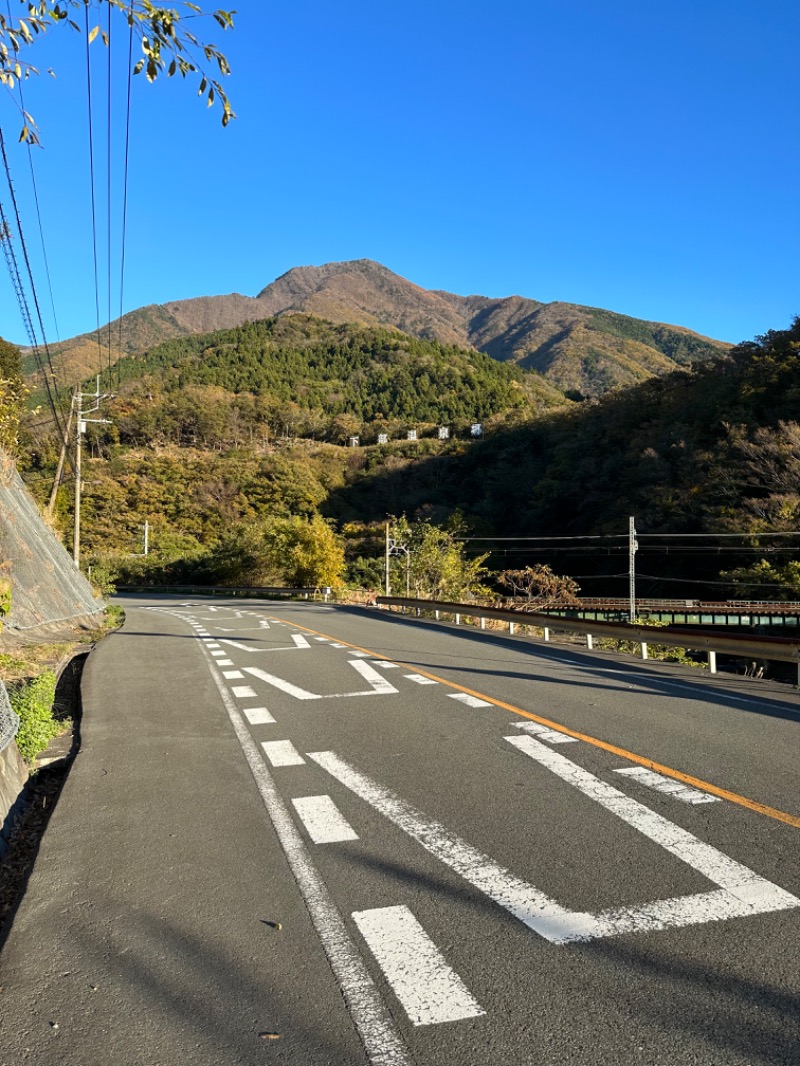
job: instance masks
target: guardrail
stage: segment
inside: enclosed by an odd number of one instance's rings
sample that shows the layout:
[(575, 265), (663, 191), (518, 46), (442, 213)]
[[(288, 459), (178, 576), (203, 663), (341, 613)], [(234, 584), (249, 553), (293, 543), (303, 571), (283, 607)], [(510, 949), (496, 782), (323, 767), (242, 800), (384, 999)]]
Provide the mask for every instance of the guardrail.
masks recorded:
[(5, 685), (0, 680), (0, 753), (9, 745), (16, 735), (20, 724), (20, 720), (17, 714), (12, 709)]
[(800, 641), (786, 637), (762, 637), (736, 633), (720, 634), (703, 628), (684, 626), (677, 628), (602, 622), (486, 607), (480, 605), (408, 598), (379, 596), (376, 601), (379, 606), (395, 606), (414, 611), (420, 616), (423, 612), (433, 614), (437, 621), (444, 615), (452, 616), (458, 625), (463, 618), (478, 618), (483, 629), (487, 619), (508, 623), (512, 635), (518, 626), (531, 626), (544, 630), (544, 641), (549, 641), (551, 631), (574, 632), (586, 636), (588, 649), (592, 649), (594, 637), (632, 641), (641, 645), (642, 659), (648, 659), (648, 643), (688, 649), (708, 654), (709, 672), (717, 673), (716, 654), (721, 653), (739, 657), (783, 661), (798, 664), (798, 685), (800, 685)]
[(229, 586), (214, 586), (189, 584), (163, 585), (128, 584), (116, 586), (116, 592), (149, 593), (171, 593), (183, 595), (217, 595), (274, 598), (297, 598), (308, 599), (315, 595), (326, 600), (331, 596), (331, 589), (322, 587), (306, 588)]

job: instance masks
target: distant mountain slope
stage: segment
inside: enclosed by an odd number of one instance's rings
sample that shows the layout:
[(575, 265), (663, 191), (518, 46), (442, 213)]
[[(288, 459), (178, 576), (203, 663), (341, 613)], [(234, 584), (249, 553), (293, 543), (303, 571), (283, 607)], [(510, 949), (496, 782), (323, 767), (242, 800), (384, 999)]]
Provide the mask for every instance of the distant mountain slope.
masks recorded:
[(417, 337), (481, 350), (500, 361), (510, 361), (543, 374), (555, 387), (597, 397), (615, 386), (629, 385), (711, 357), (731, 346), (680, 327), (647, 322), (604, 310), (557, 302), (545, 304), (519, 296), (496, 299), (426, 290), (367, 259), (294, 268), (264, 288), (255, 298), (234, 294), (151, 305), (128, 314), (96, 335), (86, 334), (63, 343), (54, 349), (61, 379), (71, 381), (124, 354), (142, 351), (166, 339), (240, 326), (246, 322), (299, 311), (335, 322), (390, 326)]

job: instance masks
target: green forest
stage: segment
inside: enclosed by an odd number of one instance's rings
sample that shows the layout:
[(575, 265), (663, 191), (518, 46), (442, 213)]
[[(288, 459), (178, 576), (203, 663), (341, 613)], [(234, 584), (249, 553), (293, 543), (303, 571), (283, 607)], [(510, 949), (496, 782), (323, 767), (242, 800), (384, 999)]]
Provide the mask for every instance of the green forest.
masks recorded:
[[(101, 412), (111, 424), (87, 428), (83, 536), (88, 562), (110, 578), (162, 581), (190, 576), (209, 581), (280, 578), (276, 552), (295, 553), (295, 575), (313, 573), (301, 560), (312, 544), (326, 542), (325, 578), (374, 585), (379, 578), (383, 524), (390, 515), (441, 530), (458, 528), (463, 550), (493, 570), (539, 562), (576, 577), (585, 594), (622, 594), (628, 517), (634, 515), (640, 536), (641, 595), (776, 599), (800, 596), (800, 555), (795, 534), (800, 519), (799, 320), (702, 364), (582, 403), (571, 402), (539, 378), (476, 352), (409, 337), (394, 330), (334, 325), (300, 313), (246, 325), (238, 329), (170, 341), (114, 367), (113, 396)], [(50, 492), (59, 444), (40, 413), (23, 420), (18, 457), (24, 477), (41, 501)], [(65, 534), (71, 520), (71, 486), (67, 480), (59, 493), (55, 521)], [(561, 544), (555, 537), (605, 537), (605, 541)], [(151, 553), (141, 556), (144, 521), (149, 523)], [(469, 425), (482, 421), (485, 435), (473, 440)], [(250, 562), (236, 568), (237, 542)], [(450, 440), (438, 440), (439, 425), (451, 429)], [(420, 440), (405, 440), (409, 429), (417, 429)]]

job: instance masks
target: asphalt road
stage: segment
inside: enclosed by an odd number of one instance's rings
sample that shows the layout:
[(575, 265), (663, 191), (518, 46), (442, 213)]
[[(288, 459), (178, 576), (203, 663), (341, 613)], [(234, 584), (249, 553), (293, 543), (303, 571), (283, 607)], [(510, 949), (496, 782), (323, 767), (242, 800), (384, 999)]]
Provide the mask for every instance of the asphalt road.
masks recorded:
[(800, 1063), (800, 809), (797, 761), (800, 706), (796, 692), (775, 685), (419, 621), (377, 611), (280, 602), (126, 598), (127, 624), (92, 653), (84, 678), (83, 743), (0, 959), (0, 1063), (156, 1066), (162, 1064), (373, 1064), (431, 1066), (734, 1066)]

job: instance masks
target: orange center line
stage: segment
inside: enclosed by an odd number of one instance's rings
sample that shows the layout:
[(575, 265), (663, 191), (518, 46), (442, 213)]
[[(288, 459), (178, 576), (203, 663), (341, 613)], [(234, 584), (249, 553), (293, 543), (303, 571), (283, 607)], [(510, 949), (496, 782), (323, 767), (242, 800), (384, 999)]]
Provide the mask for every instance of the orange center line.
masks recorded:
[[(800, 829), (800, 817), (748, 798), (731, 791), (590, 735), (572, 729), (554, 721), (488, 695), (400, 661), (298, 624), (292, 623), (296, 628), (364, 653), (376, 659), (389, 662), (463, 693), (485, 701), (493, 705), (625, 759), (762, 815)], [(270, 616), (276, 621), (286, 621), (275, 616)]]

